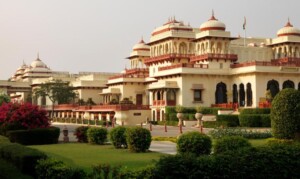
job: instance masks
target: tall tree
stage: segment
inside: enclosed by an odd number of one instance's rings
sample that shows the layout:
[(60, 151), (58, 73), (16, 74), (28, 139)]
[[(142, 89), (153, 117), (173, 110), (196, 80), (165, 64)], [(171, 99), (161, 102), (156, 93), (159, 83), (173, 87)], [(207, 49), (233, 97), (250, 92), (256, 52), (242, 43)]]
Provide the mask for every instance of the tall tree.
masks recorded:
[(54, 106), (55, 103), (60, 104), (67, 104), (74, 100), (76, 96), (76, 94), (73, 90), (74, 88), (67, 82), (60, 80), (53, 80), (55, 81), (51, 81), (44, 83), (42, 83), (39, 88), (34, 89), (33, 93), (35, 97), (48, 97), (52, 103), (52, 114), (53, 116)]
[(9, 96), (5, 93), (4, 92), (0, 92), (0, 105), (1, 107), (2, 103), (6, 102), (4, 103), (9, 103), (11, 100)]

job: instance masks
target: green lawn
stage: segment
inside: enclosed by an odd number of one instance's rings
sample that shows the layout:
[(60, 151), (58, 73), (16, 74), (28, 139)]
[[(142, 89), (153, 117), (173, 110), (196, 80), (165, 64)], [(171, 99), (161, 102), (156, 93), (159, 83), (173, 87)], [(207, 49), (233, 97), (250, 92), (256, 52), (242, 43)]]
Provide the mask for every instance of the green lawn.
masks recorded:
[(50, 156), (58, 159), (63, 161), (69, 165), (74, 167), (78, 167), (82, 168), (87, 171), (91, 171), (91, 166), (102, 163), (108, 163), (114, 165), (121, 165), (129, 169), (140, 168), (144, 167), (154, 162), (154, 160), (158, 160), (158, 159), (165, 154), (162, 154), (154, 152), (140, 153), (132, 153), (125, 149), (116, 149), (111, 145), (94, 145), (78, 143), (69, 143), (65, 144), (42, 145), (30, 146), (29, 147), (37, 149), (46, 153)]

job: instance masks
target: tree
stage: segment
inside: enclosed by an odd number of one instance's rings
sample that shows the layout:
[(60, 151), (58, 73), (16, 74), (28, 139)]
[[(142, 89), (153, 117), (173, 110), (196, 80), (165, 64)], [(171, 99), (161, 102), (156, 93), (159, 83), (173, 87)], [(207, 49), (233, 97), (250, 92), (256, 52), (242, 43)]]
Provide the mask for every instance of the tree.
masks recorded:
[(6, 102), (4, 103), (9, 103), (11, 100), (9, 96), (5, 93), (4, 92), (0, 92), (0, 105), (1, 107), (2, 103)]
[(55, 103), (60, 104), (67, 104), (74, 100), (76, 96), (76, 94), (73, 90), (74, 88), (68, 84), (70, 83), (60, 80), (53, 80), (55, 81), (45, 82), (47, 83), (42, 83), (39, 88), (34, 89), (34, 93), (33, 91), (35, 97), (48, 97), (52, 103), (52, 115), (54, 110), (54, 105)]
[(286, 139), (293, 139), (297, 136), (295, 134), (299, 133), (300, 131), (300, 91), (294, 89), (286, 88), (279, 92), (275, 97), (272, 102), (271, 116), (271, 121), (272, 131), (275, 138)]

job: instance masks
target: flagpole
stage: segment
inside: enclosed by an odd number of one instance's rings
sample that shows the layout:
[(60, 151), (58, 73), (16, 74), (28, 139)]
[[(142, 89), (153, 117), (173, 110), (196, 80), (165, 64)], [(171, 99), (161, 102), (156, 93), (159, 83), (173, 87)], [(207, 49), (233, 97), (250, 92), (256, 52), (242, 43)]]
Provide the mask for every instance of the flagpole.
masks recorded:
[(246, 47), (246, 18), (244, 15), (243, 31), (244, 29), (244, 47)]
[(246, 29), (244, 29), (244, 47), (246, 47)]

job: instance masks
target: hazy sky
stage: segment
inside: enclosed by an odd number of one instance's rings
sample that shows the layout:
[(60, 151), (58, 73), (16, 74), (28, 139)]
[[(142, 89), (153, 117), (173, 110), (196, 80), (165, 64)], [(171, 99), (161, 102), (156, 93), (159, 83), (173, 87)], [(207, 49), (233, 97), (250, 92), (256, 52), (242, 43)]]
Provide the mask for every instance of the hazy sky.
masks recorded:
[(128, 61), (125, 57), (129, 56), (132, 48), (143, 36), (145, 41), (148, 42), (152, 31), (166, 22), (169, 17), (175, 16), (177, 20), (188, 22), (194, 27), (198, 27), (210, 18), (212, 9), (214, 9), (215, 17), (226, 24), (226, 29), (230, 31), (232, 36), (243, 35), (242, 25), (245, 15), (247, 19), (247, 35), (254, 37), (275, 37), (277, 31), (286, 24), (288, 17), (293, 25), (300, 28), (300, 0), (190, 0), (0, 0), (0, 79), (8, 79), (22, 63), (30, 64), (36, 58), (38, 51), (41, 59), (54, 71), (68, 71), (75, 74), (81, 71), (106, 72), (119, 72), (123, 70)]

